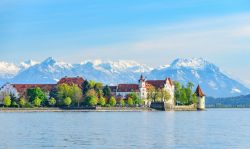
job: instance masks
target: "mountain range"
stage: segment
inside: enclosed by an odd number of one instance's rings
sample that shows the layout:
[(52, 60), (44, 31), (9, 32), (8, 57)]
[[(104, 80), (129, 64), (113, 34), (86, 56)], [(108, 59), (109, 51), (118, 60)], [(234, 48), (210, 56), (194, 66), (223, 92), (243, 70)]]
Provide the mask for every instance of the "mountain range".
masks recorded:
[(106, 84), (114, 85), (120, 83), (137, 83), (138, 80), (141, 74), (145, 75), (147, 79), (165, 79), (166, 77), (170, 77), (174, 80), (185, 84), (188, 82), (192, 82), (196, 85), (200, 84), (207, 96), (220, 97), (229, 97), (243, 95), (250, 93), (250, 89), (246, 88), (244, 85), (233, 79), (224, 73), (215, 65), (201, 58), (183, 59), (176, 59), (169, 65), (161, 66), (157, 68), (153, 68), (143, 64), (140, 64), (134, 61), (127, 61), (123, 60), (115, 61), (89, 60), (76, 64), (72, 64), (61, 62), (50, 57), (41, 62), (36, 62), (31, 60), (23, 62), (18, 65), (12, 63), (0, 62), (0, 83), (1, 85), (7, 82), (24, 84), (25, 83), (56, 83), (61, 78), (65, 76), (81, 76), (89, 80), (93, 80), (102, 82)]

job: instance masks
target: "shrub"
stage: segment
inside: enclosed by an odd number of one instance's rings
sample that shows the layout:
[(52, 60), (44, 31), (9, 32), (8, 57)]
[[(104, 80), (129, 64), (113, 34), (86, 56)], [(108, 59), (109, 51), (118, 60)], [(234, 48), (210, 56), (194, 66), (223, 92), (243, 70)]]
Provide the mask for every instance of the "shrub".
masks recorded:
[(27, 108), (33, 108), (34, 107), (31, 103), (27, 102), (24, 107)]
[(56, 102), (55, 98), (51, 97), (53, 98), (50, 98), (49, 103), (50, 106), (54, 106), (56, 103)]
[(134, 105), (133, 102), (132, 98), (129, 97), (127, 102), (130, 107), (132, 107)]
[(37, 107), (39, 107), (41, 104), (42, 100), (40, 98), (36, 97), (33, 102), (33, 104)]
[(11, 104), (12, 107), (16, 107), (17, 109), (18, 105), (16, 101), (15, 102), (14, 100)]
[(99, 102), (98, 104), (102, 106), (105, 106), (106, 102), (104, 97), (100, 97)]
[(26, 102), (25, 98), (22, 97), (19, 102), (20, 106), (23, 107), (25, 106)]
[(124, 99), (121, 99), (120, 101), (120, 105), (123, 107), (126, 105)]
[(64, 105), (68, 106), (69, 107), (72, 101), (70, 97), (66, 97), (63, 101)]
[(88, 96), (87, 99), (87, 105), (92, 106), (96, 106), (97, 104), (97, 97), (95, 96)]
[(115, 106), (116, 104), (116, 99), (112, 96), (109, 101), (109, 103), (111, 106)]
[(6, 107), (9, 107), (11, 104), (11, 97), (8, 95), (4, 97), (3, 102)]

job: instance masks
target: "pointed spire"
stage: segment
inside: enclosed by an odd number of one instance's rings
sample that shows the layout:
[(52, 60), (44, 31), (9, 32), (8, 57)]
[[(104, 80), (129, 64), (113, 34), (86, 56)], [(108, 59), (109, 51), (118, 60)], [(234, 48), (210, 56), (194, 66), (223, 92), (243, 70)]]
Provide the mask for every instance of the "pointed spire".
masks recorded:
[(139, 81), (140, 82), (141, 81), (145, 81), (145, 79), (143, 75), (141, 74)]
[(205, 95), (202, 90), (199, 84), (198, 86), (195, 93), (198, 97), (201, 97), (205, 96)]

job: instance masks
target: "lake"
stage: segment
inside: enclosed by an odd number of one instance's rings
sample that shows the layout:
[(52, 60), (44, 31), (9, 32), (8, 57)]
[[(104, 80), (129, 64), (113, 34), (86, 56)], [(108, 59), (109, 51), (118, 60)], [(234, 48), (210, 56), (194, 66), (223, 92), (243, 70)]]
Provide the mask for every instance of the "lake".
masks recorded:
[(250, 109), (209, 109), (206, 111), (180, 112), (70, 112), (14, 113), (0, 113), (0, 149), (29, 149), (52, 148), (60, 149), (63, 148), (73, 149), (82, 148), (105, 148), (118, 149), (139, 148), (143, 149), (152, 148), (208, 148), (242, 148), (250, 148)]

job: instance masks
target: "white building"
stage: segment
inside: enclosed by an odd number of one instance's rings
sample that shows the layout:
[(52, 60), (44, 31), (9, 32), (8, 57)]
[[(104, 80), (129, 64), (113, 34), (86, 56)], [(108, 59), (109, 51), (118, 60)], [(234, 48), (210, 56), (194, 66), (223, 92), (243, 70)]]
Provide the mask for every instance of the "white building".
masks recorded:
[(143, 101), (144, 101), (145, 105), (150, 105), (150, 102), (147, 97), (148, 97), (148, 91), (150, 87), (154, 87), (156, 89), (163, 89), (168, 92), (169, 92), (170, 96), (171, 96), (169, 100), (162, 99), (162, 101), (166, 102), (171, 107), (175, 106), (174, 105), (174, 91), (175, 89), (173, 81), (169, 78), (167, 78), (164, 80), (147, 80), (141, 75), (140, 79), (138, 80), (138, 84), (118, 84), (115, 94), (116, 96), (120, 96), (123, 98), (124, 98), (130, 93), (134, 92), (138, 94)]
[(0, 89), (0, 104), (4, 103), (3, 102), (3, 98), (7, 95), (11, 95), (17, 97), (15, 98), (19, 98), (19, 94), (16, 88), (15, 87), (14, 88), (12, 84), (8, 83), (4, 84)]

